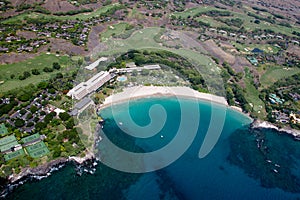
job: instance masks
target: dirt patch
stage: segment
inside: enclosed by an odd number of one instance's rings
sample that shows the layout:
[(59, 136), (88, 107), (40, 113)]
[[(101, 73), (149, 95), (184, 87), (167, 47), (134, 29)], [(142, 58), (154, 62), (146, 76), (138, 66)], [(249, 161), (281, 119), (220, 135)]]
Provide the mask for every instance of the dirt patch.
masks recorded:
[[(231, 67), (237, 72), (243, 72), (245, 67), (249, 67), (249, 68), (253, 69), (253, 67), (246, 58), (238, 56), (235, 57), (235, 61), (234, 63)], [(256, 70), (255, 71), (256, 73)]]
[(185, 6), (186, 10), (187, 9), (193, 8), (199, 6), (199, 3), (187, 2)]
[(50, 48), (52, 53), (57, 51), (65, 53), (69, 55), (83, 55), (87, 53), (88, 52), (84, 51), (84, 47), (82, 47), (74, 45), (70, 42), (63, 39), (61, 39), (49, 38), (50, 44), (43, 46), (40, 49), (39, 47), (39, 52), (45, 52)]
[(296, 0), (283, 0), (285, 1), (279, 0), (262, 0), (264, 1), (258, 0), (254, 0), (250, 1), (240, 0), (243, 4), (268, 9), (270, 13), (274, 13), (286, 16), (286, 17), (290, 17), (292, 19), (297, 20), (297, 17), (299, 20), (300, 14), (299, 9), (300, 5), (300, 1)]
[(89, 37), (88, 43), (87, 45), (89, 50), (92, 51), (95, 47), (99, 45), (100, 41), (100, 33), (104, 31), (105, 30), (105, 26), (103, 25), (99, 25), (92, 27), (92, 28), (89, 34), (89, 35), (88, 39)]
[(231, 49), (235, 49), (235, 48), (231, 43), (223, 41), (221, 41), (220, 44), (221, 48)]
[(24, 53), (26, 52), (20, 53), (15, 53), (1, 54), (0, 57), (0, 64), (6, 64), (20, 62), (26, 60), (30, 58), (33, 58), (43, 52), (47, 52), (48, 48), (50, 48), (52, 53), (58, 51), (64, 54), (73, 55), (84, 55), (88, 53), (87, 51), (84, 51), (84, 47), (82, 47), (76, 46), (66, 40), (60, 39), (49, 38), (50, 43), (46, 45), (41, 46), (38, 50), (38, 53)]
[(212, 56), (217, 58), (220, 62), (221, 63), (226, 62), (232, 65), (235, 63), (235, 57), (232, 55), (224, 51), (219, 47), (218, 46), (213, 40), (207, 40), (209, 41), (205, 41), (203, 44), (204, 49), (209, 52)]
[(73, 10), (80, 10), (80, 8), (73, 5), (67, 1), (55, 0), (46, 0), (43, 5), (43, 7), (50, 11), (54, 13), (59, 12), (65, 12)]
[(37, 37), (37, 36), (35, 32), (27, 31), (22, 31), (18, 30), (16, 33), (18, 36), (23, 37), (27, 40), (32, 39), (38, 38)]
[(300, 58), (300, 47), (295, 45), (289, 45), (288, 50), (287, 48), (287, 52), (291, 53), (292, 54), (299, 55)]
[(20, 5), (23, 4), (29, 4), (40, 3), (44, 1), (42, 0), (10, 0), (11, 4), (15, 7)]
[(43, 7), (50, 11), (54, 13), (59, 12), (66, 12), (76, 10), (80, 10), (84, 8), (90, 8), (95, 10), (101, 7), (102, 5), (101, 1), (100, 1), (96, 3), (87, 4), (78, 6), (78, 7), (72, 4), (65, 0), (46, 0), (44, 3)]
[(10, 53), (8, 54), (4, 54), (0, 55), (0, 64), (7, 64), (19, 62), (26, 60), (30, 58), (33, 58), (39, 54), (27, 53)]
[(4, 18), (6, 18), (19, 14), (14, 10), (16, 9), (11, 9), (9, 10), (4, 12), (0, 12), (0, 16)]
[(101, 1), (100, 1), (96, 3), (87, 4), (80, 6), (82, 7), (92, 9), (94, 10), (99, 9), (102, 5)]
[(226, 61), (226, 62), (230, 64), (233, 69), (238, 73), (239, 72), (244, 72), (245, 67), (248, 67), (253, 71), (254, 75), (258, 75), (257, 71), (245, 57), (242, 57), (238, 55), (235, 55), (234, 52), (235, 49), (230, 43), (222, 42), (219, 44), (230, 51), (232, 51), (233, 54), (226, 52), (221, 48), (212, 40), (209, 40), (203, 43), (203, 45), (204, 49), (209, 52), (210, 55), (217, 58), (221, 64)]

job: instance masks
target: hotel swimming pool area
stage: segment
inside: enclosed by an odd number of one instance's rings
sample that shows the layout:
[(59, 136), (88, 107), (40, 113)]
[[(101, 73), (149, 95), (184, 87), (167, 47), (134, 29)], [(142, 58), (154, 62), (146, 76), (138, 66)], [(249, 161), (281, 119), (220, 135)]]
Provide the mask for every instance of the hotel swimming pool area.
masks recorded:
[(127, 77), (125, 76), (119, 76), (118, 78), (117, 76), (117, 81), (122, 82), (123, 82), (127, 81)]

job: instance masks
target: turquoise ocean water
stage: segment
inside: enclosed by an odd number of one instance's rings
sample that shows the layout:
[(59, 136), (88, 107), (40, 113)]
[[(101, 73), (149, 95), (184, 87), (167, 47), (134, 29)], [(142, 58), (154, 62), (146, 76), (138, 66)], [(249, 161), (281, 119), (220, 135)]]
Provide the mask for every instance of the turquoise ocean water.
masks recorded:
[[(210, 153), (206, 157), (199, 159), (198, 154), (210, 123), (216, 126), (222, 125), (218, 118), (211, 119), (212, 106), (216, 112), (224, 112), (225, 107), (219, 105), (191, 100), (180, 99), (180, 101), (191, 114), (190, 121), (194, 120), (193, 115), (195, 105), (199, 107), (200, 113), (199, 127), (196, 136), (188, 149), (178, 160), (166, 167), (153, 172), (137, 174), (121, 172), (110, 168), (100, 163), (97, 165), (95, 174), (85, 174), (77, 176), (74, 165), (70, 164), (46, 178), (39, 181), (30, 181), (14, 190), (7, 198), (12, 199), (140, 199), (148, 200), (157, 199), (294, 199), (300, 199), (300, 142), (295, 142), (293, 138), (268, 129), (260, 130), (249, 130), (250, 119), (238, 112), (227, 109), (224, 127), (217, 143)], [(121, 148), (134, 152), (151, 152), (162, 148), (174, 139), (180, 123), (182, 111), (177, 99), (173, 98), (150, 98), (132, 101), (129, 108), (130, 114), (135, 123), (143, 127), (150, 123), (149, 110), (151, 106), (159, 104), (164, 107), (167, 117), (165, 125), (158, 134), (148, 138), (135, 138), (124, 133), (118, 125), (122, 124), (123, 130), (132, 130), (126, 123), (126, 116), (127, 107), (123, 104), (117, 105), (112, 113), (112, 108), (106, 108), (100, 114), (105, 120), (103, 131), (109, 140)], [(111, 155), (109, 150), (100, 142), (101, 159), (106, 159), (106, 156), (113, 156), (117, 161), (119, 155)], [(152, 113), (154, 117), (160, 117), (159, 113)], [(190, 129), (186, 128), (185, 132), (189, 135)]]

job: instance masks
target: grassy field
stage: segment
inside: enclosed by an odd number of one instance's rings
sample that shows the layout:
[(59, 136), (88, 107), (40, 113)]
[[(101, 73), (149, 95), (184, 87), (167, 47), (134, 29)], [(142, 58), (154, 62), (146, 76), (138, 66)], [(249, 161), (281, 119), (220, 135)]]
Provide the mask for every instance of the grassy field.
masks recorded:
[(271, 24), (267, 22), (260, 20), (261, 21), (260, 24), (258, 24), (254, 23), (255, 18), (253, 17), (248, 16), (247, 14), (241, 13), (234, 13), (234, 17), (238, 17), (244, 20), (244, 24), (243, 25), (247, 31), (252, 31), (256, 29), (263, 29), (261, 30), (268, 29), (272, 30), (276, 33), (280, 33), (285, 34), (289, 36), (293, 36), (292, 32), (295, 31), (300, 31), (299, 27), (294, 26), (291, 28), (290, 28), (276, 24)]
[(122, 33), (126, 30), (126, 27), (130, 24), (126, 23), (122, 22), (123, 23), (119, 23), (111, 26), (108, 26), (106, 31), (102, 33), (101, 34), (101, 39), (102, 41), (106, 39), (107, 39), (113, 35), (118, 35)]
[[(109, 48), (105, 51), (100, 52), (98, 56), (112, 56), (116, 57), (116, 56), (126, 52), (131, 49), (137, 49), (135, 50), (146, 49), (153, 50), (157, 49), (169, 51), (182, 56), (188, 59), (197, 69), (202, 75), (205, 80), (206, 80), (208, 85), (211, 83), (213, 85), (221, 85), (221, 89), (223, 83), (221, 77), (219, 73), (220, 72), (218, 66), (208, 57), (203, 54), (207, 52), (202, 52), (196, 51), (192, 49), (182, 48), (177, 49), (175, 48), (170, 48), (163, 46), (155, 41), (154, 37), (163, 29), (156, 27), (150, 27), (152, 28), (147, 28), (134, 32), (129, 38), (124, 40), (120, 39), (110, 39), (104, 42)], [(212, 94), (216, 92), (212, 86), (211, 90)]]
[(263, 119), (266, 114), (264, 103), (259, 97), (259, 92), (254, 86), (248, 78), (244, 79), (245, 84), (246, 88), (246, 93), (245, 98), (246, 98), (248, 102), (252, 104), (254, 113), (259, 117)]
[(127, 52), (130, 49), (138, 49), (153, 48), (157, 48), (161, 47), (153, 38), (161, 29), (156, 27), (154, 28), (148, 28), (138, 31), (134, 32), (129, 38), (124, 40), (122, 39), (110, 39), (105, 41), (104, 43), (108, 46), (108, 50), (100, 52), (99, 51), (99, 55), (104, 56), (110, 56)]
[[(59, 72), (63, 72), (70, 69), (71, 63), (71, 59), (67, 56), (58, 56), (51, 54), (50, 55), (46, 54), (42, 54), (40, 55), (28, 60), (16, 63), (0, 65), (0, 80), (5, 82), (0, 85), (0, 92), (4, 92), (21, 86), (25, 86), (31, 84), (35, 84), (41, 81), (49, 79), (52, 76)], [(24, 80), (19, 80), (19, 76), (24, 74), (22, 73), (26, 71), (31, 73), (31, 69), (38, 69), (41, 75), (32, 75), (28, 78)], [(53, 72), (49, 73), (44, 72), (43, 69), (46, 67), (52, 68), (52, 62), (59, 62), (62, 68), (59, 70), (54, 70)], [(12, 80), (11, 75), (16, 75)]]
[(2, 21), (2, 23), (7, 24), (14, 24), (12, 23), (23, 21), (25, 17), (32, 18), (39, 18), (43, 17), (46, 19), (66, 20), (75, 20), (77, 19), (82, 20), (86, 20), (93, 17), (97, 17), (102, 14), (107, 12), (110, 9), (116, 7), (121, 7), (119, 3), (115, 3), (115, 4), (108, 5), (100, 8), (92, 12), (88, 13), (82, 13), (74, 15), (66, 16), (62, 16), (48, 15), (40, 13), (33, 12), (31, 13), (24, 13), (13, 17), (6, 20)]
[[(221, 17), (219, 18), (226, 19), (241, 18), (244, 22), (243, 26), (246, 30), (251, 31), (255, 30), (256, 29), (269, 29), (275, 31), (276, 33), (280, 33), (285, 34), (291, 36), (293, 36), (292, 31), (296, 31), (300, 32), (300, 28), (295, 26), (292, 26), (292, 28), (290, 28), (276, 24), (271, 24), (267, 22), (260, 20), (262, 22), (259, 24), (254, 23), (255, 18), (247, 15), (247, 12), (242, 12), (244, 13), (230, 11), (233, 16), (229, 17)], [(184, 18), (188, 18), (188, 16), (192, 17), (197, 14), (202, 12), (209, 11), (213, 10), (224, 11), (224, 10), (209, 6), (206, 6), (202, 7), (198, 7), (192, 8), (182, 12), (176, 12), (170, 15), (170, 16), (175, 15), (173, 16)], [(216, 27), (226, 27), (227, 25), (221, 22), (219, 22), (213, 19), (213, 17), (202, 16), (197, 18), (198, 21), (208, 22), (211, 26)], [(259, 16), (265, 17), (265, 18), (271, 15), (272, 14), (268, 13), (260, 12)], [(255, 13), (252, 9), (248, 8), (250, 9), (246, 9), (246, 11), (251, 11), (249, 12)], [(234, 28), (235, 29), (236, 28), (232, 26), (232, 28)]]
[(202, 16), (197, 18), (196, 17), (197, 21), (205, 22), (203, 23), (208, 23), (213, 27), (230, 27), (226, 24), (216, 20), (212, 17), (206, 16)]
[[(269, 87), (270, 86), (274, 83), (280, 79), (291, 76), (295, 74), (300, 73), (300, 69), (295, 67), (296, 68), (288, 68), (288, 69), (282, 66), (268, 66), (266, 70), (263, 74), (260, 79), (261, 85), (265, 88)], [(260, 68), (259, 70), (261, 71), (264, 70)]]
[(187, 18), (188, 16), (192, 16), (191, 17), (201, 12), (204, 12), (213, 10), (224, 11), (224, 10), (209, 6), (203, 6), (199, 7), (195, 7), (182, 12), (175, 12), (172, 14), (170, 15), (173, 15), (177, 17)]
[[(240, 52), (244, 53), (251, 53), (251, 52), (254, 48), (258, 48), (262, 50), (267, 53), (273, 53), (275, 54), (281, 49), (277, 47), (272, 45), (266, 44), (247, 44), (247, 45), (245, 44), (237, 43), (233, 41), (231, 41), (231, 44), (235, 46)], [(248, 49), (248, 52), (245, 49), (245, 48)]]
[(129, 18), (133, 19), (131, 18), (138, 19), (143, 19), (144, 17), (144, 15), (139, 12), (137, 8), (133, 8), (128, 14), (128, 18)]

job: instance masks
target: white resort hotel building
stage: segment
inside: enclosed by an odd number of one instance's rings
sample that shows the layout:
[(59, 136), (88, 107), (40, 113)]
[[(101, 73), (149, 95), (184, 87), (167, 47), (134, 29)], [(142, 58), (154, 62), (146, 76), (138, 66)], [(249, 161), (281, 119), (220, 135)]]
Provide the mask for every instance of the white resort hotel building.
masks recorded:
[[(156, 70), (161, 69), (160, 65), (157, 64), (153, 65), (146, 65), (142, 67), (138, 67), (137, 68), (135, 64), (128, 68), (115, 69), (117, 68), (110, 69), (109, 71), (101, 71), (85, 82), (82, 82), (70, 90), (67, 94), (68, 96), (72, 97), (72, 99), (80, 100), (84, 97), (91, 93), (96, 91), (97, 89), (101, 87), (107, 82), (114, 78), (116, 74), (123, 73), (130, 73), (134, 71), (141, 72), (139, 71), (146, 70)], [(88, 70), (92, 70), (97, 65), (94, 65)], [(100, 60), (98, 60), (96, 64), (103, 60), (104, 59)]]
[(85, 82), (80, 83), (68, 92), (67, 95), (73, 98), (74, 99), (79, 100), (91, 93), (96, 91), (96, 90), (102, 86), (107, 82), (112, 79), (115, 75), (110, 73), (106, 71), (101, 71), (91, 78)]

